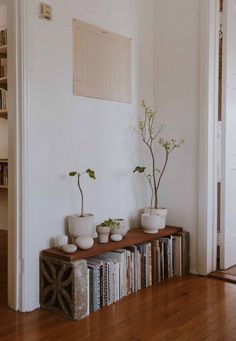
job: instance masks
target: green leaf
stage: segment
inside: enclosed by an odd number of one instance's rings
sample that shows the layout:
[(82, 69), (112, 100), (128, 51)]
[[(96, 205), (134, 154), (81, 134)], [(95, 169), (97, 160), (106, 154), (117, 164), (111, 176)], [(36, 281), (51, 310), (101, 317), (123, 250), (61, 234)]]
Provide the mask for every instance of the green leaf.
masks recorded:
[(120, 225), (120, 223), (112, 220), (111, 218), (108, 219), (103, 221), (100, 225), (103, 226), (107, 226), (111, 228), (118, 228)]
[(77, 175), (77, 172), (75, 171), (73, 171), (69, 173), (69, 177), (70, 175), (71, 177)]
[(95, 171), (91, 169), (87, 169), (86, 172), (90, 178), (94, 179), (95, 180), (96, 179), (95, 175)]
[(133, 173), (137, 172), (140, 173), (144, 173), (146, 168), (147, 167), (143, 167), (137, 166), (133, 171)]

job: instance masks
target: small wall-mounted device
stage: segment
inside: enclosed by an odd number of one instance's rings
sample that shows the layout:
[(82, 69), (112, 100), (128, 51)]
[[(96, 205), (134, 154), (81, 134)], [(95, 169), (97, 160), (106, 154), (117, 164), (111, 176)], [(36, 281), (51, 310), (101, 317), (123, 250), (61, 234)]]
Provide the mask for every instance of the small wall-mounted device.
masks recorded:
[(52, 10), (51, 6), (44, 3), (40, 3), (39, 8), (39, 18), (44, 19), (50, 21), (52, 20)]

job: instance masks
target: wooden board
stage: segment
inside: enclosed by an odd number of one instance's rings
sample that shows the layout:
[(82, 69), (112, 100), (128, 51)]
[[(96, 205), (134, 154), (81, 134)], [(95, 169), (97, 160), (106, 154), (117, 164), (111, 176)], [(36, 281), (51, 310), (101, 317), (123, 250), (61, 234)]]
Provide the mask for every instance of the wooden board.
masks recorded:
[(8, 110), (0, 110), (0, 118), (2, 118), (7, 119), (8, 115)]
[(105, 244), (99, 244), (96, 238), (94, 245), (91, 249), (87, 250), (80, 250), (72, 254), (67, 254), (58, 248), (52, 248), (42, 251), (43, 255), (48, 256), (54, 257), (65, 260), (70, 262), (78, 260), (83, 259), (101, 254), (132, 245), (137, 244), (144, 242), (149, 241), (163, 237), (182, 231), (182, 228), (169, 226), (164, 229), (159, 231), (158, 233), (152, 234), (148, 234), (144, 233), (142, 229), (134, 229), (130, 230), (124, 238), (119, 242), (109, 242)]
[(108, 31), (90, 24), (80, 21), (74, 19), (73, 23), (74, 47), (74, 95), (86, 96), (124, 102), (131, 102), (131, 39), (125, 37)]
[(0, 55), (7, 55), (7, 45), (3, 45), (5, 46), (0, 46)]

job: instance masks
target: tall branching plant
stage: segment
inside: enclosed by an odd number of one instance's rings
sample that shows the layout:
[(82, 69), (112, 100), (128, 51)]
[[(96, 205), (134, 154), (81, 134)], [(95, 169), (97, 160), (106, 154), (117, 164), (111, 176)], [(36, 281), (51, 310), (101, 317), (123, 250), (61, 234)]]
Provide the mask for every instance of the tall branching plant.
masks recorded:
[(77, 171), (73, 171), (69, 173), (70, 174), (68, 175), (72, 177), (77, 176), (77, 183), (81, 197), (81, 212), (80, 217), (84, 217), (85, 216), (84, 211), (84, 197), (83, 190), (81, 186), (81, 177), (86, 174), (92, 179), (94, 180), (96, 179), (95, 172), (95, 171), (91, 169), (87, 169), (87, 170), (81, 173)]
[[(138, 129), (137, 131), (141, 137), (142, 141), (145, 145), (150, 153), (151, 161), (151, 172), (147, 172), (147, 167), (141, 166), (137, 166), (133, 171), (133, 173), (139, 173), (144, 175), (148, 182), (150, 187), (151, 193), (151, 208), (158, 209), (158, 192), (163, 175), (166, 169), (170, 154), (177, 148), (180, 148), (184, 141), (182, 138), (178, 143), (175, 139), (165, 139), (160, 136), (163, 130), (164, 126), (158, 126), (156, 121), (157, 119), (157, 112), (152, 110), (153, 109), (144, 102), (146, 101), (142, 101), (142, 106), (144, 110), (144, 118), (138, 124)], [(155, 144), (159, 145), (163, 148), (165, 155), (164, 162), (160, 168), (157, 167), (157, 155), (155, 150), (154, 152)]]

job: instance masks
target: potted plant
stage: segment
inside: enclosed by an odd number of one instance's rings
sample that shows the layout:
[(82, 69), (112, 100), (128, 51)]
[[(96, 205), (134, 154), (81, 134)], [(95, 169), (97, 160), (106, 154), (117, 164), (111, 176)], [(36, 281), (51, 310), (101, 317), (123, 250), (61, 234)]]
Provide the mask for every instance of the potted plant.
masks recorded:
[(80, 214), (76, 214), (70, 215), (68, 217), (68, 226), (70, 235), (73, 241), (78, 237), (83, 236), (93, 236), (94, 222), (94, 217), (92, 214), (88, 214), (84, 213), (84, 195), (83, 190), (81, 184), (81, 177), (85, 175), (88, 175), (88, 177), (94, 180), (96, 179), (94, 170), (90, 169), (85, 170), (87, 171), (81, 172), (77, 171), (73, 171), (69, 173), (69, 176), (73, 177), (77, 176), (77, 183), (79, 190), (81, 198), (81, 210)]
[[(135, 173), (143, 174), (147, 180), (150, 187), (151, 193), (150, 207), (145, 209), (142, 215), (141, 220), (142, 227), (144, 228), (144, 232), (149, 233), (156, 233), (160, 228), (164, 228), (167, 214), (167, 209), (159, 207), (158, 197), (158, 193), (160, 186), (170, 155), (175, 149), (180, 148), (184, 141), (182, 138), (178, 143), (175, 139), (165, 139), (160, 136), (164, 126), (158, 126), (156, 122), (157, 116), (157, 112), (153, 111), (152, 108), (142, 101), (142, 105), (144, 109), (144, 118), (138, 124), (138, 132), (149, 153), (151, 160), (151, 172), (147, 171), (147, 167), (142, 166), (138, 166), (132, 171)], [(160, 146), (164, 152), (164, 162), (159, 168), (157, 165), (156, 145)]]
[(111, 234), (118, 234), (122, 236), (123, 238), (126, 235), (129, 229), (127, 220), (118, 218), (114, 219), (113, 220), (112, 218), (113, 222), (117, 223), (115, 227), (114, 225), (111, 229)]
[(111, 219), (107, 219), (109, 220), (104, 220), (101, 224), (97, 226), (97, 231), (98, 235), (99, 243), (107, 243), (108, 241), (109, 235), (112, 229), (118, 227), (119, 227), (119, 223), (116, 222)]

